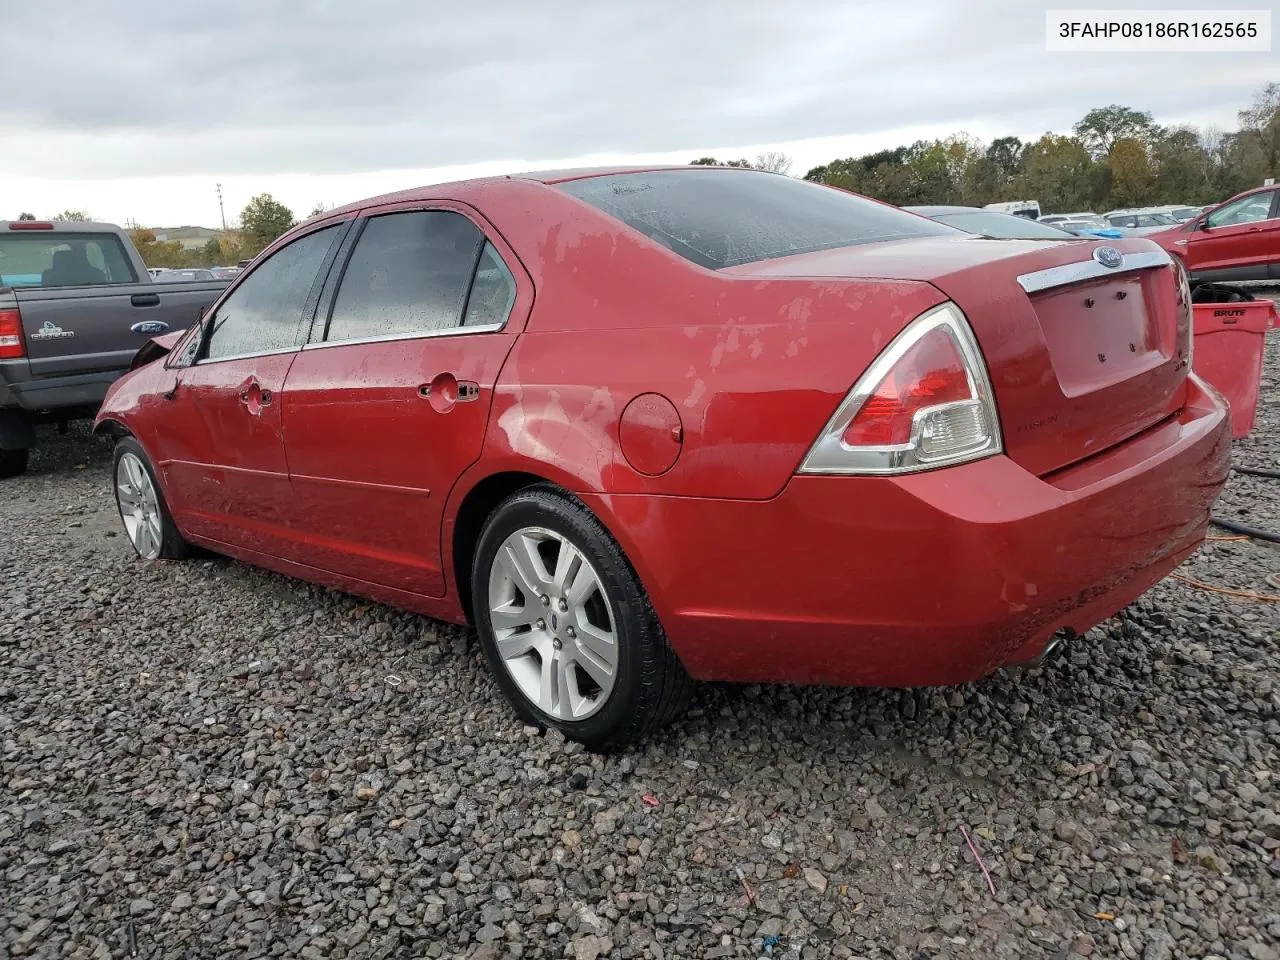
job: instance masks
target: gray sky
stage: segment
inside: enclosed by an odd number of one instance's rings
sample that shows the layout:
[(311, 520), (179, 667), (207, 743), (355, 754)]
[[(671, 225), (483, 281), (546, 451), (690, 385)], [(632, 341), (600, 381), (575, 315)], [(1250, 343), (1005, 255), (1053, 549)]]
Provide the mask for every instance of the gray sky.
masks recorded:
[[(429, 0), (225, 0), (200, 7), (163, 0), (60, 2), (5, 4), (0, 65), (0, 217), (81, 206), (100, 219), (218, 223), (214, 182), (223, 182), (230, 215), (256, 192), (271, 191), (303, 215), (315, 201), (340, 203), (379, 191), (455, 176), (596, 160), (685, 160), (710, 152), (726, 157), (780, 147), (796, 158), (795, 174), (826, 160), (964, 130), (985, 140), (1008, 132), (1031, 138), (1047, 130), (1065, 131), (1091, 107), (1116, 102), (1153, 112), (1159, 122), (1235, 127), (1235, 114), (1264, 82), (1280, 78), (1275, 53), (1046, 54), (1044, 10), (1083, 5), (1025, 0), (850, 2), (831, 0), (649, 0), (440, 3)], [(1112, 6), (1204, 8), (1210, 4), (1110, 2)]]

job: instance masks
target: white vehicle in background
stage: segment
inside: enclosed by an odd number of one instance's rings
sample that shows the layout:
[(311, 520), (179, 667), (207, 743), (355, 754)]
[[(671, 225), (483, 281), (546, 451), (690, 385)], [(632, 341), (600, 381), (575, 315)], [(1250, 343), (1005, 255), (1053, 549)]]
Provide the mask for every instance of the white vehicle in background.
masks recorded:
[(1067, 221), (1086, 220), (1100, 220), (1097, 214), (1091, 211), (1077, 211), (1079, 212), (1048, 214), (1043, 215), (1038, 218), (1039, 222), (1052, 224), (1056, 224)]
[(1169, 217), (1178, 223), (1185, 223), (1199, 215), (1206, 208), (1202, 206), (1184, 205), (1168, 205), (1145, 208), (1145, 212), (1161, 213)]
[(147, 268), (148, 274), (154, 279), (163, 273), (167, 272), (168, 268), (158, 267), (156, 268)]
[(987, 209), (1027, 218), (1033, 220), (1039, 220), (1041, 216), (1041, 209), (1038, 201), (1032, 200), (1017, 201), (994, 203), (984, 205), (983, 209)]
[(1139, 236), (1163, 231), (1180, 224), (1175, 219), (1164, 212), (1164, 208), (1135, 208), (1109, 211), (1103, 215), (1103, 219), (1111, 226), (1126, 230), (1130, 236)]

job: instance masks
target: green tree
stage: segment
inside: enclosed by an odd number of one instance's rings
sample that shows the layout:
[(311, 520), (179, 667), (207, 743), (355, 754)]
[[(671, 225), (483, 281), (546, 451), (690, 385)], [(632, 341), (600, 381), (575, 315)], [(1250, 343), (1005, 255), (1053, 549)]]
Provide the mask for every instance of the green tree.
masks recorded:
[(1151, 114), (1116, 104), (1107, 106), (1090, 110), (1073, 128), (1074, 132), (1094, 158), (1103, 158), (1109, 155), (1117, 141), (1124, 138), (1135, 138), (1148, 143), (1159, 131)]
[(52, 219), (56, 221), (79, 222), (88, 222), (93, 219), (86, 213), (80, 210), (69, 209), (56, 214)]
[(1020, 170), (1026, 145), (1016, 136), (1007, 136), (993, 140), (986, 150), (986, 158), (1001, 183), (1007, 185)]
[(1253, 185), (1260, 185), (1262, 178), (1280, 176), (1280, 83), (1273, 82), (1266, 85), (1257, 93), (1251, 106), (1238, 114), (1240, 129), (1237, 136), (1252, 142), (1256, 150), (1254, 154), (1260, 163), (1262, 176)]
[(1157, 186), (1157, 173), (1151, 162), (1146, 146), (1135, 137), (1122, 137), (1114, 143), (1106, 163), (1110, 169), (1110, 202), (1115, 207), (1133, 207), (1145, 205), (1154, 200)]
[(1047, 133), (1038, 140), (1028, 145), (1024, 153), (1022, 172), (1013, 180), (1012, 191), (1020, 198), (1037, 200), (1044, 211), (1065, 211), (1086, 209), (1095, 203), (1092, 177), (1094, 165), (1088, 150), (1077, 138)]
[(210, 237), (206, 242), (202, 250), (203, 258), (205, 265), (212, 266), (220, 265), (219, 262), (222, 255), (221, 245), (217, 237)]
[(723, 162), (713, 157), (702, 157), (690, 162), (690, 165), (719, 166), (723, 166), (739, 168), (750, 168), (754, 165), (745, 158)]
[(1214, 199), (1214, 160), (1198, 131), (1184, 127), (1163, 131), (1153, 149), (1152, 156), (1157, 176), (1157, 195), (1160, 201), (1167, 203), (1208, 203)]
[(292, 227), (295, 222), (293, 212), (270, 195), (264, 193), (252, 198), (240, 214), (242, 231), (257, 250), (261, 250)]
[(130, 231), (129, 236), (135, 247), (148, 267), (158, 267), (175, 268), (191, 265), (180, 243), (175, 241), (161, 242), (156, 240), (154, 231), (145, 228)]
[(35, 221), (36, 217), (33, 213), (27, 212), (23, 212), (19, 214), (18, 221)]

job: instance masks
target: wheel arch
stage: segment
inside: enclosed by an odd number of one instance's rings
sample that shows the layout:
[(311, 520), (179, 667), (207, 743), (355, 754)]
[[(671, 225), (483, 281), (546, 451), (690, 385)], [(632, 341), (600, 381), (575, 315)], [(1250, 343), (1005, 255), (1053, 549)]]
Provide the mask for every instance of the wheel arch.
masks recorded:
[(451, 575), (462, 614), (468, 623), (473, 623), (471, 587), (471, 564), (481, 531), (488, 517), (503, 500), (519, 490), (542, 484), (560, 486), (543, 476), (520, 470), (507, 470), (483, 477), (466, 491), (452, 516), (452, 531), (446, 534), (449, 549), (446, 554), (452, 565)]
[(521, 489), (541, 485), (553, 488), (578, 502), (593, 515), (615, 541), (644, 585), (646, 580), (641, 566), (633, 555), (629, 538), (618, 535), (617, 518), (602, 510), (599, 497), (591, 496), (593, 503), (586, 502), (576, 490), (571, 478), (560, 476), (556, 470), (540, 470), (537, 463), (503, 464), (505, 468), (488, 473), (467, 486), (462, 483), (455, 487), (454, 496), (458, 498), (457, 507), (448, 514), (442, 538), (443, 554), (450, 567), (446, 572), (446, 582), (455, 587), (458, 605), (466, 622), (474, 625), (471, 590), (471, 564), (483, 525), (489, 516), (503, 500)]
[(104, 416), (95, 422), (91, 431), (92, 435), (107, 437), (116, 440), (126, 436), (138, 439), (135, 435), (122, 420), (113, 416)]

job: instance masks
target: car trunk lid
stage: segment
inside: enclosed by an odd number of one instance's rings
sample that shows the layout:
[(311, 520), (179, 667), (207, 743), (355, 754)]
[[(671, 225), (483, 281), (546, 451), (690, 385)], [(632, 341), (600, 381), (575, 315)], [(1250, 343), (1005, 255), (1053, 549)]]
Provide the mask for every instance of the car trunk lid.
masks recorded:
[(975, 333), (987, 363), (1001, 421), (1005, 453), (1025, 468), (1042, 476), (1100, 452), (1135, 435), (1177, 411), (1183, 403), (1188, 365), (1177, 278), (1167, 255), (1144, 240), (1121, 240), (1108, 245), (1089, 241), (1044, 242), (940, 237), (848, 247), (751, 264), (721, 272), (733, 276), (796, 276), (927, 280), (961, 308)]

